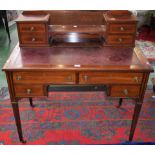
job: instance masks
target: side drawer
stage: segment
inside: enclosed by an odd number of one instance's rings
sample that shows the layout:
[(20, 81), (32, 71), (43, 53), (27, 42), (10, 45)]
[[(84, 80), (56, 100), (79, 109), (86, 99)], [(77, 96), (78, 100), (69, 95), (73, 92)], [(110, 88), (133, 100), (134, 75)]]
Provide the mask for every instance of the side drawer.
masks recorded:
[(41, 85), (28, 85), (30, 84), (26, 85), (22, 85), (18, 84), (20, 85), (15, 85), (14, 89), (15, 87), (15, 93), (17, 97), (27, 97), (40, 96), (44, 96), (45, 94), (43, 88), (43, 86)]
[(19, 31), (22, 32), (45, 32), (45, 24), (43, 23), (21, 23), (17, 26), (19, 27)]
[(106, 40), (108, 44), (122, 45), (125, 44), (133, 44), (134, 43), (134, 39), (133, 35), (108, 35), (107, 38), (107, 40)]
[(47, 72), (41, 72), (37, 71), (35, 72), (14, 72), (13, 75), (13, 79), (14, 83), (18, 83), (29, 84), (29, 83), (38, 84), (42, 83), (45, 84), (74, 84), (76, 80), (76, 76), (74, 72), (49, 72), (51, 71)]
[(21, 33), (20, 39), (21, 43), (26, 44), (26, 43), (30, 44), (41, 43), (46, 43), (46, 37), (45, 33), (40, 33), (42, 32), (36, 33), (32, 32), (34, 33)]
[(109, 27), (109, 33), (116, 33), (114, 34), (119, 33), (117, 34), (121, 33), (125, 33), (132, 34), (136, 32), (136, 25), (134, 24), (110, 24)]
[(82, 72), (80, 73), (79, 82), (81, 84), (140, 84), (142, 82), (143, 74), (141, 73), (125, 73), (119, 72), (121, 73), (107, 72)]
[(138, 85), (133, 86), (127, 85), (113, 85), (115, 86), (111, 86), (110, 92), (110, 96), (113, 97), (139, 97), (140, 90), (140, 86)]

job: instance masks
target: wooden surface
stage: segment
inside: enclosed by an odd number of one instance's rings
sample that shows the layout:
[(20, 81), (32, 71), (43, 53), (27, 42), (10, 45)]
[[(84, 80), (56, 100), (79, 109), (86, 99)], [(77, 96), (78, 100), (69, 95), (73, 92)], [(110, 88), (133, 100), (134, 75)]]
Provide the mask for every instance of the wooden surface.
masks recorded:
[(50, 14), (49, 21), (49, 25), (103, 25), (104, 23), (103, 13), (106, 11), (102, 10), (45, 10), (43, 11), (25, 11), (23, 12), (25, 16), (34, 16)]
[(118, 23), (116, 22), (123, 23), (136, 23), (138, 21), (136, 17), (132, 14), (131, 15), (126, 17), (126, 15), (124, 18), (123, 14), (117, 17), (118, 16), (111, 16), (106, 13), (105, 12), (104, 17), (106, 22), (111, 23)]
[(52, 48), (20, 48), (18, 44), (13, 51), (10, 57), (3, 68), (3, 70), (27, 70), (25, 69), (32, 70), (42, 70), (40, 69), (51, 70), (92, 70), (107, 71), (105, 70), (122, 71), (150, 71), (151, 66), (149, 63), (138, 48), (113, 47), (93, 48), (64, 48), (58, 47)]
[[(63, 46), (83, 47), (83, 46), (87, 47), (103, 46), (130, 46), (134, 47), (135, 37), (136, 32), (137, 20), (135, 16), (130, 12), (126, 10), (122, 11), (111, 11), (112, 14), (119, 13), (119, 16), (114, 16), (109, 15), (109, 11), (96, 10), (92, 11), (93, 10), (83, 11), (78, 10), (72, 11), (73, 10), (68, 11), (64, 10), (56, 10), (54, 11), (24, 11), (22, 15), (21, 14), (17, 20), (17, 25), (20, 44), (21, 47), (28, 46), (30, 47), (35, 46)], [(125, 16), (126, 13), (130, 13), (132, 15)], [(39, 32), (42, 32), (45, 31), (44, 34)], [(43, 40), (44, 37), (47, 40)]]
[(49, 19), (50, 15), (48, 14), (42, 14), (32, 15), (28, 15), (20, 14), (20, 15), (16, 20), (16, 22), (47, 22)]
[[(153, 70), (153, 69), (142, 53), (140, 49), (134, 46), (137, 19), (133, 15), (126, 17), (116, 18), (110, 17), (103, 11), (29, 11), (24, 13), (17, 22), (20, 45), (17, 45), (3, 67), (3, 70), (6, 74), (11, 101), (16, 123), (19, 138), (21, 142), (25, 143), (22, 132), (18, 104), (18, 100), (24, 97), (29, 98), (32, 106), (32, 97), (48, 96), (49, 85), (58, 85), (79, 86), (81, 87), (90, 85), (94, 87), (98, 85), (103, 86), (108, 97), (113, 97), (120, 98), (120, 106), (123, 98), (130, 98), (135, 99), (136, 102), (131, 127), (129, 137), (129, 141), (132, 140), (142, 105), (149, 75)], [(59, 39), (64, 39), (63, 47), (55, 47), (51, 43), (55, 36)], [(86, 47), (91, 44), (96, 45), (96, 38), (100, 38), (102, 45), (98, 47)], [(74, 37), (79, 41), (68, 41), (69, 45), (75, 47), (68, 47), (66, 40)], [(76, 47), (78, 43), (80, 47)]]
[(138, 119), (140, 111), (144, 96), (149, 74), (153, 70), (151, 66), (142, 53), (138, 48), (124, 47), (113, 47), (91, 48), (79, 47), (75, 48), (47, 47), (41, 48), (37, 47), (29, 48), (21, 48), (17, 45), (2, 69), (6, 72), (6, 74), (9, 88), (10, 96), (15, 118), (20, 141), (25, 143), (22, 132), (18, 106), (18, 100), (24, 97), (28, 98), (44, 96), (48, 96), (48, 86), (52, 84), (53, 85), (70, 85), (74, 86), (100, 85), (104, 85), (107, 96), (112, 97), (121, 98), (121, 103), (123, 98), (131, 98), (136, 99), (135, 110), (131, 127), (129, 138), (130, 142), (132, 140)]

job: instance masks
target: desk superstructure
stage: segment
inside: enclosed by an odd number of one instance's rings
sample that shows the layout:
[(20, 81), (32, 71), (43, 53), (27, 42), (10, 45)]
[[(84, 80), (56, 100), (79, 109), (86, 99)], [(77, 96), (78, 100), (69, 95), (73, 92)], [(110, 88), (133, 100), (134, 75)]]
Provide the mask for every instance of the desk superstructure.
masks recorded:
[(149, 63), (138, 48), (134, 46), (134, 39), (136, 31), (136, 26), (137, 20), (131, 13), (126, 17), (118, 17), (111, 20), (109, 13), (104, 11), (30, 11), (21, 15), (17, 21), (19, 40), (19, 45), (16, 46), (3, 68), (6, 74), (9, 88), (10, 96), (20, 140), (20, 141), (24, 142), (21, 126), (18, 104), (18, 100), (22, 98), (29, 98), (32, 106), (32, 97), (48, 96), (49, 85), (55, 85), (78, 86), (84, 87), (88, 85), (94, 86), (103, 85), (108, 97), (120, 98), (119, 106), (120, 106), (123, 98), (131, 98), (135, 99), (135, 108), (133, 116), (129, 138), (129, 142), (132, 140), (142, 105), (145, 91), (149, 75), (153, 70)]

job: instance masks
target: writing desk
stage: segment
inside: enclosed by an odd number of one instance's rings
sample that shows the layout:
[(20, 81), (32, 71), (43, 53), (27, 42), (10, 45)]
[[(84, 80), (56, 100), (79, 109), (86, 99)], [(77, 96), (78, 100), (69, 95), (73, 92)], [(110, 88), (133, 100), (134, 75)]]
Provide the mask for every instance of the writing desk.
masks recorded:
[(129, 137), (129, 141), (132, 140), (142, 105), (145, 91), (149, 75), (153, 70), (149, 63), (145, 58), (140, 50), (141, 49), (130, 47), (63, 47), (20, 47), (17, 45), (10, 56), (3, 68), (3, 71), (5, 71), (7, 78), (11, 101), (12, 106), (15, 118), (20, 141), (24, 143), (19, 112), (18, 100), (22, 98), (29, 98), (43, 96), (48, 96), (48, 86), (52, 84), (53, 85), (70, 85), (75, 86), (100, 85), (104, 85), (105, 90), (108, 97), (121, 98), (120, 105), (123, 98), (130, 98), (135, 99), (135, 106)]

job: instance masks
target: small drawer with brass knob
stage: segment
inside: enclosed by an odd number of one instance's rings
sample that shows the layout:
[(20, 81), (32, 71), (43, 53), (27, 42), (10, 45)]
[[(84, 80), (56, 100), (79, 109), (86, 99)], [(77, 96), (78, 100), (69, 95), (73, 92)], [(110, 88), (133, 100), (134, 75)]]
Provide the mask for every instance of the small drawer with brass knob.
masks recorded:
[(39, 96), (44, 96), (43, 86), (41, 85), (26, 85), (28, 84), (24, 85), (18, 84), (19, 85), (15, 85), (15, 95), (18, 97), (24, 97)]
[(110, 44), (116, 44), (119, 45), (117, 44), (123, 45), (121, 44), (126, 45), (124, 44), (129, 45), (133, 44), (133, 39), (134, 41), (133, 35), (108, 35), (107, 38), (107, 43)]
[(121, 97), (119, 98), (123, 97), (125, 98), (128, 97), (136, 97), (134, 98), (139, 97), (140, 90), (140, 86), (138, 85), (114, 85), (112, 86), (111, 87), (110, 92), (110, 96), (113, 97)]
[(20, 39), (21, 43), (26, 44), (42, 43), (45, 43), (46, 42), (46, 38), (44, 33), (39, 32), (35, 33), (37, 32), (32, 32), (30, 33), (21, 33)]
[(31, 31), (36, 32), (45, 32), (45, 24), (43, 23), (19, 23), (18, 26), (20, 32), (33, 32)]
[(115, 33), (116, 34), (118, 33), (125, 34), (123, 33), (132, 34), (136, 32), (136, 24), (110, 24), (109, 29), (109, 33)]

